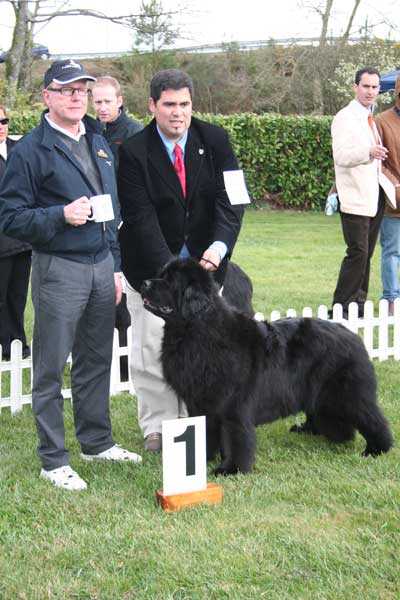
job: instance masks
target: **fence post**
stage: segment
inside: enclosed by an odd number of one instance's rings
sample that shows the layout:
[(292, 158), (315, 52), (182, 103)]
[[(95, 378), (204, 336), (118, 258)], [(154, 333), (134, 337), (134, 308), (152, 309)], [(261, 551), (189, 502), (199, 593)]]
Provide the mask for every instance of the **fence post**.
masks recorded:
[(394, 301), (393, 330), (393, 344), (394, 360), (400, 360), (400, 299), (398, 298)]
[(333, 316), (332, 314), (333, 321), (338, 322), (342, 322), (343, 318), (343, 308), (341, 304), (334, 304), (332, 311), (333, 311)]
[(120, 375), (119, 340), (119, 333), (117, 329), (114, 329), (113, 345), (112, 356), (111, 370), (110, 377), (110, 395), (118, 394), (120, 391), (119, 385), (120, 383)]
[(327, 306), (323, 305), (320, 305), (317, 310), (317, 318), (324, 319), (322, 320), (327, 320), (328, 318), (328, 310)]
[(364, 329), (363, 336), (364, 344), (370, 357), (372, 357), (374, 352), (373, 344), (374, 324), (374, 310), (372, 301), (366, 301), (364, 307)]
[(13, 415), (21, 411), (22, 407), (22, 342), (19, 340), (13, 340), (11, 344), (10, 360), (10, 404), (11, 412)]
[(388, 356), (388, 345), (389, 339), (388, 330), (389, 326), (388, 309), (388, 301), (385, 299), (380, 299), (378, 307), (379, 320), (378, 339), (378, 355), (379, 361), (387, 360)]
[(348, 329), (352, 331), (357, 334), (358, 333), (359, 325), (359, 308), (357, 303), (353, 302), (352, 301), (349, 305), (348, 310), (348, 318), (347, 325)]

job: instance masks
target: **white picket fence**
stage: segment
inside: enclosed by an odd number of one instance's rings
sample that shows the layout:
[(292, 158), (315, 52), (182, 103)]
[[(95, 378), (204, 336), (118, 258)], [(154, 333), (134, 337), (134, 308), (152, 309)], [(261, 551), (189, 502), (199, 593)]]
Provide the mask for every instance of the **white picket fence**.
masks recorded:
[[(335, 305), (333, 313), (333, 320), (342, 323), (348, 328), (362, 337), (370, 358), (384, 361), (391, 357), (400, 361), (400, 299), (395, 301), (394, 316), (389, 316), (388, 311), (388, 304), (386, 300), (381, 300), (378, 305), (377, 315), (374, 314), (374, 306), (372, 302), (366, 302), (363, 317), (358, 317), (358, 307), (355, 303), (350, 305), (348, 319), (342, 319), (342, 305)], [(2, 361), (0, 348), (0, 413), (2, 408), (9, 407), (13, 415), (22, 409), (22, 405), (31, 404), (32, 364), (31, 358), (22, 359), (22, 343), (16, 339), (11, 345), (11, 361)], [(127, 391), (134, 395), (134, 387), (131, 381), (121, 381), (120, 364), (119, 356), (130, 356), (131, 335), (128, 329), (128, 346), (124, 347), (119, 346), (118, 330), (114, 330), (114, 340), (110, 391), (112, 395)], [(328, 319), (328, 310), (326, 306), (320, 306), (314, 316), (311, 308), (307, 307), (303, 309), (302, 316), (307, 317), (315, 316), (322, 319)], [(23, 372), (29, 370), (29, 377), (25, 376), (25, 387), (27, 378), (30, 382), (28, 393), (23, 393)], [(270, 317), (271, 322), (278, 319), (282, 316), (278, 311), (273, 311)], [(290, 317), (297, 317), (297, 312), (292, 309), (288, 309), (285, 316)], [(71, 389), (62, 389), (64, 398), (71, 398)], [(7, 396), (2, 394), (5, 387), (8, 392)], [(258, 313), (257, 318), (262, 320), (263, 316)], [(3, 375), (7, 373), (11, 374), (7, 378)]]
[[(23, 359), (22, 354), (22, 343), (18, 340), (14, 340), (11, 345), (11, 360), (7, 361), (2, 361), (2, 353), (0, 345), (0, 413), (2, 408), (9, 407), (12, 414), (19, 412), (25, 404), (31, 404), (32, 398), (31, 394), (32, 382), (32, 361), (31, 357)], [(131, 341), (130, 328), (128, 330), (128, 346), (120, 347), (118, 331), (114, 329), (114, 339), (110, 386), (110, 394), (113, 395), (123, 392), (135, 393), (133, 385), (131, 381), (121, 381), (120, 362), (119, 358), (122, 356), (129, 356), (130, 352)], [(68, 399), (72, 396), (70, 388), (65, 388), (61, 390), (65, 399)], [(27, 378), (30, 382), (29, 389), (29, 393), (23, 393), (27, 385)], [(24, 383), (24, 372), (29, 371), (29, 375), (25, 377)], [(8, 394), (5, 396), (3, 392), (6, 387)], [(69, 357), (67, 364), (71, 365), (71, 357)], [(4, 377), (4, 373), (9, 373), (8, 378)]]

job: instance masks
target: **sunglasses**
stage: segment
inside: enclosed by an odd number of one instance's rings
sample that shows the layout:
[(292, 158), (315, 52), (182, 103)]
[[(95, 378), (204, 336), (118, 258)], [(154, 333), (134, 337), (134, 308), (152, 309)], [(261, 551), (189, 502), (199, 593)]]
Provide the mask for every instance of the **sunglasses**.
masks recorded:
[(0, 124), (3, 125), (7, 125), (9, 122), (9, 118), (2, 118), (4, 119), (0, 119)]

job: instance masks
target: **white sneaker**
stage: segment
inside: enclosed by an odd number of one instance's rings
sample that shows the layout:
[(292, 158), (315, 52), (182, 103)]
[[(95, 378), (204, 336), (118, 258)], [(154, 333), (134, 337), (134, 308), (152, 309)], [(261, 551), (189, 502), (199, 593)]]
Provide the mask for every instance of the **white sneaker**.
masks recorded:
[(103, 460), (125, 462), (142, 463), (142, 457), (135, 453), (122, 448), (118, 445), (115, 445), (100, 453), (94, 455), (90, 455), (81, 453), (81, 457), (85, 460), (90, 461), (99, 460)]
[(87, 484), (70, 466), (66, 465), (52, 470), (48, 470), (42, 469), (40, 473), (40, 477), (49, 480), (54, 486), (72, 491), (79, 490), (83, 490), (87, 488)]

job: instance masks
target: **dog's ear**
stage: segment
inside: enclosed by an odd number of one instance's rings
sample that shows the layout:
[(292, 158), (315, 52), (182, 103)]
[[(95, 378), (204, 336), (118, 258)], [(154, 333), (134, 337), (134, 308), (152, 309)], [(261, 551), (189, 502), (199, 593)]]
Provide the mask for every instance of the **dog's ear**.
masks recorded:
[(182, 298), (181, 313), (184, 318), (190, 318), (195, 316), (203, 312), (208, 309), (211, 304), (211, 298), (208, 297), (201, 288), (200, 286), (189, 284), (185, 290)]

